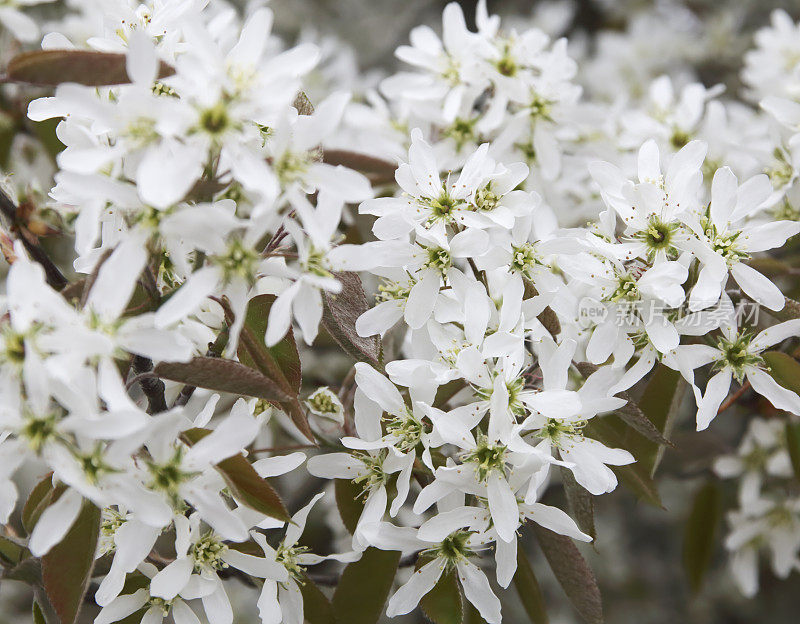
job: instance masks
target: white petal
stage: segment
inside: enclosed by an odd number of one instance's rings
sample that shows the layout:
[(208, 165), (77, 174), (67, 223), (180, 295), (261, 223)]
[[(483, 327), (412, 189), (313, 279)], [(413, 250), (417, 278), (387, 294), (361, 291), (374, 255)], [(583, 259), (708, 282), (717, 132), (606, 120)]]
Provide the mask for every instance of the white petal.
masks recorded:
[(487, 483), (488, 495), (488, 503), (497, 532), (501, 539), (508, 542), (516, 538), (515, 532), (519, 524), (519, 513), (516, 498), (506, 479), (494, 470), (488, 477)]
[(772, 310), (781, 310), (785, 304), (785, 297), (777, 286), (766, 277), (751, 267), (741, 262), (734, 265), (731, 269), (731, 274), (738, 284), (746, 294), (759, 303)]
[(754, 390), (769, 400), (775, 408), (788, 411), (796, 415), (800, 415), (800, 397), (795, 393), (785, 388), (779, 384), (767, 373), (758, 369), (748, 370), (747, 377)]
[(151, 580), (150, 589), (151, 595), (169, 600), (175, 598), (186, 585), (193, 571), (193, 563), (187, 556), (174, 561), (157, 573), (155, 577)]
[(591, 536), (584, 533), (580, 530), (574, 520), (561, 509), (539, 503), (534, 503), (530, 505), (530, 510), (525, 515), (541, 526), (559, 534), (564, 535), (582, 541), (588, 542), (592, 540)]
[(219, 284), (220, 276), (216, 268), (205, 267), (194, 272), (178, 290), (171, 296), (167, 302), (158, 309), (155, 316), (155, 322), (156, 326), (163, 329), (183, 319), (197, 311), (206, 298), (216, 290)]
[(499, 624), (501, 620), (501, 603), (492, 591), (485, 574), (476, 566), (468, 561), (464, 560), (457, 563), (458, 574), (465, 596), (478, 610), (481, 615), (488, 624)]
[(435, 559), (414, 572), (409, 580), (394, 593), (389, 600), (386, 613), (390, 617), (407, 614), (417, 606), (422, 597), (432, 590), (438, 581), (443, 571), (443, 564), (439, 559)]
[(80, 512), (83, 502), (83, 498), (76, 490), (68, 489), (59, 499), (44, 511), (37, 522), (30, 539), (28, 547), (34, 556), (40, 557), (47, 553), (52, 547), (59, 543), (69, 530)]
[(360, 390), (371, 400), (380, 405), (383, 410), (391, 414), (400, 415), (405, 412), (405, 404), (400, 393), (394, 384), (368, 364), (364, 363), (356, 363), (355, 380)]
[(720, 406), (729, 391), (732, 375), (730, 369), (724, 369), (719, 372), (710, 379), (707, 385), (701, 401), (698, 407), (697, 418), (697, 431), (706, 429), (710, 423), (716, 416)]

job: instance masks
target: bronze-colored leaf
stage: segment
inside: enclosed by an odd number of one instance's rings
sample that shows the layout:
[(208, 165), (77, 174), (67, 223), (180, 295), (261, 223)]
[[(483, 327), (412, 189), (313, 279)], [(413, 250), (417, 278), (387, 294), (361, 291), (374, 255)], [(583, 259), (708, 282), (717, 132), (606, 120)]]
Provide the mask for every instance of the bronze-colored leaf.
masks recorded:
[[(88, 50), (38, 50), (19, 54), (9, 61), (6, 73), (6, 80), (10, 82), (19, 82), (43, 86), (54, 86), (68, 82), (91, 86), (117, 85), (131, 82), (126, 72), (126, 55), (119, 53), (103, 52)], [(163, 78), (174, 74), (174, 69), (162, 62), (160, 68), (159, 77)]]

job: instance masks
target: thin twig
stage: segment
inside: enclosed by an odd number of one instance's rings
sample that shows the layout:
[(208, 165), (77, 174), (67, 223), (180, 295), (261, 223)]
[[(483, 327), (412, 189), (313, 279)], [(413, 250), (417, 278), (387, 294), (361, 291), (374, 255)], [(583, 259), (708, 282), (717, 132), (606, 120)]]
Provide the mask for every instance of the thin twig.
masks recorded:
[[(147, 412), (152, 415), (158, 413), (168, 410), (165, 397), (165, 384), (157, 376), (153, 375), (153, 377), (147, 376), (140, 380), (142, 390), (148, 400), (148, 407)], [(133, 361), (133, 371), (138, 377), (145, 373), (151, 373), (154, 365), (150, 359), (140, 356), (134, 356)]]
[(736, 403), (739, 398), (750, 388), (750, 382), (748, 379), (741, 387), (722, 404), (718, 410), (717, 414), (720, 414)]
[(69, 282), (39, 244), (35, 235), (29, 231), (24, 223), (20, 223), (17, 213), (18, 209), (14, 202), (0, 189), (0, 211), (9, 221), (12, 229), (19, 233), (19, 237), (31, 258), (43, 267), (48, 285), (59, 291)]
[(126, 384), (126, 390), (130, 390), (132, 387), (146, 379), (156, 379), (160, 378), (153, 372), (143, 372), (130, 379)]

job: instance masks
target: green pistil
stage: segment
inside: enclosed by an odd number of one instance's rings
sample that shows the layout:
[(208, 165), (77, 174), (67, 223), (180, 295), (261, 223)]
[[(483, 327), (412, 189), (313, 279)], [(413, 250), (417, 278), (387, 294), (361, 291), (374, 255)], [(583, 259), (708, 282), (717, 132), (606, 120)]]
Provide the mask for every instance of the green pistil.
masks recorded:
[(398, 441), (394, 446), (403, 452), (406, 452), (416, 447), (425, 432), (425, 428), (422, 422), (416, 419), (411, 412), (407, 412), (405, 415), (396, 417), (390, 420), (386, 424), (387, 434), (397, 437)]
[(483, 434), (479, 434), (476, 448), (464, 455), (462, 460), (466, 463), (474, 463), (476, 474), (480, 482), (484, 482), (488, 475), (494, 471), (499, 471), (504, 472), (507, 447), (504, 445), (489, 443), (488, 439)]
[(564, 422), (554, 419), (548, 419), (545, 424), (538, 433), (540, 437), (551, 440), (552, 444), (558, 447), (563, 443), (565, 438), (569, 439), (575, 436), (582, 436), (582, 430), (587, 425), (586, 421)]
[(424, 552), (444, 560), (446, 565), (449, 569), (453, 568), (458, 562), (474, 556), (474, 551), (467, 545), (472, 533), (464, 530), (458, 530), (447, 536), (439, 545)]
[(613, 293), (607, 298), (608, 301), (615, 302), (627, 301), (631, 302), (639, 300), (639, 293), (637, 283), (634, 277), (629, 274), (619, 275), (617, 287)]
[(448, 62), (446, 68), (441, 73), (441, 77), (447, 82), (453, 86), (459, 85), (460, 79), (460, 75), (458, 63), (453, 58), (448, 56)]
[(226, 255), (215, 256), (212, 261), (222, 268), (226, 281), (230, 281), (234, 278), (243, 278), (249, 281), (254, 281), (260, 258), (258, 253), (250, 247), (246, 247), (240, 240), (234, 239), (229, 245)]
[(432, 268), (437, 270), (444, 276), (450, 268), (452, 264), (450, 253), (445, 249), (437, 247), (427, 248), (428, 260), (424, 266), (427, 268)]
[(158, 140), (159, 136), (156, 127), (156, 119), (145, 117), (140, 117), (129, 124), (124, 131), (124, 135), (130, 140), (139, 145), (146, 145)]
[(273, 168), (279, 180), (284, 187), (288, 186), (302, 177), (306, 173), (313, 158), (313, 154), (309, 152), (296, 153), (290, 152), (285, 152), (273, 163)]
[[(506, 389), (508, 393), (508, 400), (509, 408), (515, 416), (524, 416), (526, 412), (526, 408), (520, 399), (520, 395), (524, 389), (524, 378), (518, 377), (514, 379), (506, 382)], [(476, 388), (475, 393), (477, 398), (484, 401), (490, 401), (493, 390), (492, 386), (487, 388)]]
[(378, 286), (378, 292), (376, 295), (376, 301), (381, 302), (395, 300), (406, 300), (410, 293), (411, 287), (395, 282), (387, 281)]
[(214, 532), (209, 530), (191, 547), (190, 554), (194, 562), (194, 569), (196, 573), (213, 570), (220, 570), (228, 567), (228, 564), (223, 561), (222, 557), (228, 549), (228, 546), (221, 542)]
[(674, 234), (677, 228), (677, 224), (665, 222), (655, 215), (650, 217), (646, 229), (636, 233), (634, 238), (645, 243), (648, 249), (648, 255), (652, 257), (659, 251), (663, 251), (670, 255), (674, 255), (675, 249), (673, 245)]
[(213, 137), (219, 137), (227, 131), (233, 128), (234, 124), (230, 118), (225, 104), (220, 102), (209, 108), (202, 110), (199, 117), (199, 128)]
[(24, 364), (26, 352), (25, 339), (25, 334), (15, 332), (9, 325), (5, 325), (2, 332), (3, 349), (0, 356), (4, 361), (14, 365), (20, 367)]
[(286, 547), (281, 544), (276, 553), (276, 560), (283, 565), (291, 576), (297, 581), (303, 584), (305, 575), (305, 568), (299, 564), (298, 557), (304, 553), (309, 551), (309, 547), (294, 545), (295, 546)]
[(96, 446), (92, 453), (86, 454), (80, 454), (76, 455), (76, 459), (78, 460), (89, 483), (96, 484), (102, 475), (116, 472), (120, 472), (105, 461), (105, 457), (100, 446)]
[(118, 529), (126, 522), (124, 516), (117, 511), (110, 508), (105, 508), (102, 512), (102, 517), (100, 529), (103, 536), (108, 537), (113, 536)]
[(792, 205), (786, 198), (782, 203), (771, 211), (772, 218), (777, 221), (783, 220), (796, 221), (800, 221), (800, 210)]
[(353, 484), (362, 485), (362, 491), (359, 496), (366, 495), (374, 488), (385, 484), (388, 480), (388, 476), (383, 469), (383, 462), (385, 458), (385, 452), (381, 452), (374, 456), (367, 453), (356, 453), (353, 455), (365, 465), (366, 469), (365, 473), (352, 480)]
[(675, 128), (670, 138), (670, 143), (674, 149), (678, 150), (685, 146), (691, 140), (692, 136), (687, 132), (681, 129)]
[(171, 500), (174, 506), (178, 507), (182, 505), (182, 498), (179, 494), (179, 489), (182, 484), (197, 475), (199, 473), (184, 471), (181, 466), (184, 452), (184, 447), (177, 447), (171, 459), (161, 465), (154, 462), (148, 462), (148, 470), (151, 476), (150, 486), (154, 489), (165, 493)]
[(770, 166), (764, 169), (764, 173), (768, 175), (774, 187), (779, 188), (784, 186), (790, 182), (794, 175), (794, 168), (787, 158), (785, 154), (780, 148), (776, 148), (773, 153), (774, 159)]
[(530, 117), (534, 120), (541, 119), (552, 120), (551, 114), (553, 102), (542, 97), (535, 92), (531, 94), (531, 98), (527, 107)]
[(720, 338), (716, 347), (722, 352), (720, 357), (714, 365), (714, 369), (730, 368), (737, 381), (741, 383), (745, 375), (748, 368), (755, 367), (763, 367), (765, 363), (762, 357), (758, 354), (749, 352), (749, 347), (752, 340), (752, 335), (748, 333), (742, 333), (732, 341), (725, 338)]
[(321, 277), (332, 277), (332, 273), (328, 269), (328, 264), (325, 256), (325, 252), (317, 249), (313, 245), (309, 248), (308, 255), (302, 263), (302, 266), (305, 272)]
[(484, 211), (491, 211), (495, 209), (501, 200), (501, 197), (497, 195), (492, 191), (491, 182), (481, 189), (475, 194), (475, 206), (477, 210)]
[(309, 397), (307, 401), (313, 410), (319, 413), (326, 414), (331, 414), (336, 412), (338, 407), (331, 396), (329, 391), (317, 391)]
[(512, 257), (510, 265), (511, 270), (530, 278), (533, 270), (537, 266), (543, 266), (544, 264), (536, 251), (535, 246), (531, 243), (527, 242), (517, 246), (512, 246)]
[(155, 81), (152, 87), (152, 91), (154, 95), (161, 96), (172, 97), (177, 98), (178, 96), (177, 92), (171, 87), (161, 82)]
[(478, 136), (475, 130), (475, 126), (477, 122), (477, 118), (473, 119), (456, 118), (451, 125), (445, 128), (442, 132), (442, 136), (453, 139), (456, 145), (456, 148), (459, 152), (466, 144), (478, 142)]
[(170, 612), (173, 600), (166, 600), (162, 598), (158, 597), (151, 597), (148, 602), (149, 607), (154, 607), (160, 610), (164, 616), (167, 616)]
[(724, 258), (729, 266), (731, 266), (750, 257), (749, 254), (740, 248), (738, 240), (743, 231), (738, 230), (724, 234), (718, 234), (717, 229), (709, 220), (704, 220), (703, 225), (710, 242), (713, 250)]
[(453, 198), (444, 190), (437, 198), (424, 200), (423, 205), (427, 207), (430, 211), (430, 216), (428, 220), (428, 226), (440, 220), (448, 223), (453, 221), (453, 214), (456, 209), (464, 203)]
[(29, 446), (34, 452), (39, 453), (48, 442), (58, 439), (59, 435), (56, 429), (58, 419), (55, 413), (50, 413), (45, 416), (37, 417), (28, 415), (22, 428), (19, 435), (26, 440)]

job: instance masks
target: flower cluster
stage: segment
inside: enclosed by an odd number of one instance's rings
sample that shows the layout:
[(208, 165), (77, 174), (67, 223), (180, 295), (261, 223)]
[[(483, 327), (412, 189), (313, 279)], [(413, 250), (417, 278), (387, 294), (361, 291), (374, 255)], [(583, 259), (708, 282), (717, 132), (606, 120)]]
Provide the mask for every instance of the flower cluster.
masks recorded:
[[(503, 619), (495, 587), (507, 589), (516, 575), (525, 525), (587, 543), (595, 528), (573, 501), (569, 514), (549, 502), (553, 483), (584, 500), (616, 490), (620, 471), (638, 464), (625, 426), (655, 445), (667, 444), (668, 427), (637, 407), (638, 387), (666, 375), (675, 379), (668, 403), (690, 387), (694, 429), (704, 430), (748, 388), (782, 413), (774, 420), (753, 419), (737, 455), (716, 460), (716, 474), (740, 479), (740, 510), (730, 515), (734, 575), (745, 595), (756, 593), (758, 548), (768, 543), (778, 577), (800, 567), (800, 502), (782, 498), (770, 480), (793, 478), (782, 419), (800, 415), (794, 341), (800, 334), (800, 305), (784, 296), (795, 269), (776, 257), (800, 234), (800, 29), (781, 11), (758, 37), (741, 76), (759, 109), (723, 97), (724, 89), (667, 76), (655, 58), (618, 93), (601, 88), (601, 64), (626, 74), (611, 35), (582, 72), (566, 42), (531, 24), (509, 29), (479, 0), (474, 31), (455, 2), (445, 7), (441, 34), (419, 25), (395, 54), (411, 68), (379, 81), (348, 79), (316, 43), (288, 46), (272, 33), (272, 10), (256, 6), (243, 18), (226, 3), (167, 0), (137, 5), (114, 0), (99, 25), (83, 0), (42, 39), (43, 59), (79, 59), (98, 74), (43, 80), (58, 87), (26, 107), (29, 121), (58, 120), (59, 150), (52, 187), (35, 177), (9, 180), (0, 204), (12, 225), (0, 241), (9, 266), (0, 325), (0, 522), (12, 528), (22, 503), (14, 476), (28, 463), (49, 470), (18, 516), (28, 538), (17, 545), (40, 560), (94, 518), (98, 624), (124, 620), (194, 622), (200, 604), (211, 624), (234, 621), (228, 588), (235, 577), (257, 587), (261, 622), (301, 624), (310, 601), (330, 607), (308, 567), (328, 560), (356, 566), (380, 551), (399, 552), (387, 584), (388, 616), (408, 614), (435, 588), (449, 582), (491, 624)], [(320, 344), (336, 344), (356, 360), (346, 378), (313, 385), (300, 374)], [(317, 555), (301, 534), (315, 505), (338, 509), (349, 531)], [(335, 495), (299, 487), (299, 510), (290, 516), (269, 478), (299, 479), (306, 473), (335, 481)], [(56, 230), (74, 238), (73, 279), (67, 280), (38, 239)], [(357, 94), (331, 90), (312, 105), (306, 94), (316, 72), (331, 84), (348, 83)], [(636, 473), (649, 484), (658, 459)], [(20, 20), (16, 9), (1, 9), (0, 21)], [(642, 35), (633, 23), (622, 50)], [(742, 304), (753, 304), (763, 315), (741, 315)]]

